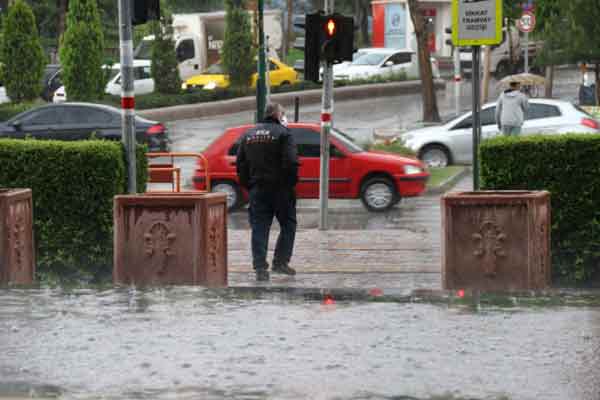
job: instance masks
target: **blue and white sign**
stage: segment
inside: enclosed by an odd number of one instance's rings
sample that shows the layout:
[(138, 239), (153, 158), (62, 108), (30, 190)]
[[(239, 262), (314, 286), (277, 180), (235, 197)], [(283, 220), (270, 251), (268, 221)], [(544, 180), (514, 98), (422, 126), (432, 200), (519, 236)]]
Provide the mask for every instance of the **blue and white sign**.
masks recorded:
[(406, 36), (406, 8), (405, 4), (393, 3), (386, 4), (385, 15), (384, 46), (387, 48), (403, 48), (407, 47)]

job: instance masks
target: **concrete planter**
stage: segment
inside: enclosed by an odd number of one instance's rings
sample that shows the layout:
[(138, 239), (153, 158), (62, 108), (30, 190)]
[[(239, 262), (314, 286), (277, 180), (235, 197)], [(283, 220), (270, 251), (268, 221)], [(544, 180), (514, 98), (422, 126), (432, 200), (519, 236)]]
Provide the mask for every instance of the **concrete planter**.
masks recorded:
[(212, 287), (227, 287), (227, 217), (226, 194), (220, 194), (184, 193), (125, 195), (114, 197), (114, 260), (113, 281), (117, 284), (156, 285), (200, 285)]
[(0, 189), (0, 284), (14, 284), (25, 285), (33, 283), (35, 272), (35, 254), (33, 232), (33, 216), (32, 193), (31, 189)]
[(550, 194), (545, 191), (482, 191), (450, 193), (442, 197), (442, 225), (443, 229), (442, 280), (444, 289), (473, 289), (491, 291), (529, 290), (549, 288), (551, 282), (550, 235)]

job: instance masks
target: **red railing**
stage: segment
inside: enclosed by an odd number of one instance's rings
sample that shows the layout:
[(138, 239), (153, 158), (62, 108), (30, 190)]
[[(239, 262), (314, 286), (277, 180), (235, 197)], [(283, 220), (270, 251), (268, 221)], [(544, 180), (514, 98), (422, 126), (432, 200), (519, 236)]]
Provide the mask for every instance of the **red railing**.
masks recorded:
[[(200, 153), (172, 152), (156, 152), (154, 153), (147, 153), (146, 155), (149, 160), (148, 169), (148, 183), (169, 183), (173, 186), (171, 192), (181, 192), (181, 172), (180, 167), (175, 166), (175, 158), (182, 157), (193, 157), (201, 159), (203, 164), (206, 182), (206, 188), (205, 192), (210, 192), (210, 181), (208, 163), (207, 159)], [(153, 164), (149, 161), (156, 158), (169, 158), (170, 162), (168, 163), (157, 163)]]

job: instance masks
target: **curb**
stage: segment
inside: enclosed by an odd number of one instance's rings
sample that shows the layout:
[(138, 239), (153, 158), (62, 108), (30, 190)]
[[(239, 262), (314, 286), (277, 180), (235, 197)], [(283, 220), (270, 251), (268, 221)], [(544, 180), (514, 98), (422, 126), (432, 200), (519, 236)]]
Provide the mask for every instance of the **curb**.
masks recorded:
[(460, 180), (471, 172), (471, 167), (465, 166), (462, 171), (450, 177), (443, 182), (438, 186), (427, 189), (424, 195), (436, 195), (443, 194), (454, 186)]
[[(150, 119), (164, 122), (207, 117), (256, 110), (256, 99), (253, 95), (228, 100), (182, 105), (137, 111), (139, 116)], [(354, 99), (359, 96), (368, 97), (381, 97), (397, 95), (418, 93), (422, 87), (421, 81), (402, 81), (364, 85), (339, 87), (333, 90), (339, 101), (347, 99)], [(301, 104), (318, 104), (322, 100), (322, 89), (310, 90), (275, 94), (271, 95), (271, 100), (279, 103), (288, 108), (294, 106), (294, 98), (298, 97)], [(445, 80), (434, 80), (434, 87), (438, 90), (445, 89), (446, 84)]]
[(266, 281), (264, 285), (246, 286), (232, 286), (222, 289), (206, 289), (216, 294), (248, 297), (279, 296), (307, 301), (318, 301), (327, 304), (333, 304), (338, 301), (382, 302), (420, 304), (442, 304), (480, 307), (480, 304), (499, 307), (555, 306), (588, 307), (600, 307), (600, 290), (590, 290), (553, 288), (544, 290), (526, 291), (484, 292), (472, 290), (417, 289), (409, 290), (380, 288), (376, 287), (364, 288), (342, 288), (271, 286)]

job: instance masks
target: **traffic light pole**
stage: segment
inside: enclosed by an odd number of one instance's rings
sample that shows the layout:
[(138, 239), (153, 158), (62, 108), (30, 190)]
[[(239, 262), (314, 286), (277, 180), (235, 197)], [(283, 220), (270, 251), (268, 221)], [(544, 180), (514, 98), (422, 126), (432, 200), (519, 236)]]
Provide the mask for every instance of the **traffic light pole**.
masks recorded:
[[(320, 215), (319, 224), (319, 230), (328, 230), (328, 209), (329, 187), (329, 160), (330, 152), (329, 139), (332, 122), (333, 106), (332, 108), (333, 98), (333, 64), (326, 61), (323, 64), (323, 88), (322, 101), (320, 151), (320, 162), (319, 211)], [(334, 10), (334, 0), (325, 0), (325, 15), (333, 14)]]
[(266, 81), (265, 77), (266, 73), (265, 40), (264, 35), (264, 0), (258, 0), (257, 6), (258, 10), (258, 38), (259, 42), (258, 57), (258, 75), (256, 92), (257, 118), (257, 122), (262, 122), (264, 118), (264, 113), (266, 106)]
[(131, 14), (130, 0), (119, 0), (118, 4), (119, 20), (120, 52), (121, 78), (122, 137), (126, 151), (126, 155), (128, 178), (128, 193), (133, 194), (137, 193), (136, 168), (136, 149), (135, 126), (135, 105), (134, 92), (133, 67), (132, 12)]
[(473, 189), (477, 192), (479, 189), (479, 166), (478, 151), (481, 135), (481, 124), (480, 120), (481, 104), (480, 97), (481, 93), (480, 84), (480, 46), (472, 46), (472, 98), (473, 102), (472, 121), (472, 131), (473, 135), (472, 146), (473, 168)]

